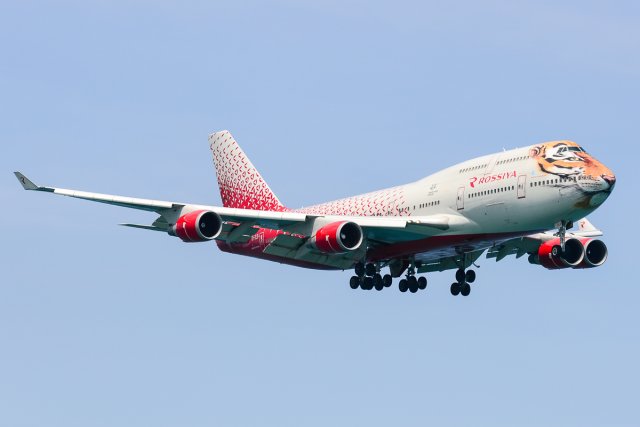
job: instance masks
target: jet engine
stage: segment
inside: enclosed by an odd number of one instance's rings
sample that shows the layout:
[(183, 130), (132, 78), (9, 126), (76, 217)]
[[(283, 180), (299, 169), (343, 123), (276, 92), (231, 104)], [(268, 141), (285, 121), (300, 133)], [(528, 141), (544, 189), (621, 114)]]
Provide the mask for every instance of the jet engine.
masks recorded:
[(597, 267), (604, 264), (608, 256), (608, 249), (604, 242), (598, 239), (580, 239), (584, 247), (584, 257), (581, 263), (574, 267), (580, 269)]
[(178, 237), (185, 242), (200, 242), (214, 239), (220, 234), (222, 227), (222, 219), (217, 213), (210, 211), (202, 210), (198, 210), (186, 214), (180, 217), (173, 226), (171, 226), (168, 232), (170, 235)]
[(560, 239), (556, 238), (542, 243), (538, 250), (537, 254), (531, 254), (529, 257), (529, 262), (535, 264), (539, 264), (548, 269), (560, 269), (578, 266), (583, 260), (585, 256), (585, 248), (580, 240), (573, 238), (567, 238), (565, 242), (565, 251), (561, 249)]
[(312, 238), (310, 242), (315, 248), (324, 253), (334, 254), (335, 253), (344, 253), (356, 250), (360, 247), (363, 241), (363, 233), (361, 228), (357, 223), (346, 221), (338, 221), (327, 225), (319, 229)]

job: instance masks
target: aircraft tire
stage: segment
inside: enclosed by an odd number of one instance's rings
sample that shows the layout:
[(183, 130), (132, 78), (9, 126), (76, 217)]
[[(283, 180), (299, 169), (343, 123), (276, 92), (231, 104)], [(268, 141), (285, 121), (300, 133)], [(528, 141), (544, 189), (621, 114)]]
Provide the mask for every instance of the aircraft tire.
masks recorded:
[(383, 276), (383, 282), (385, 287), (389, 287), (392, 285), (393, 279), (391, 275), (387, 274)]
[(369, 263), (365, 265), (365, 275), (373, 277), (376, 273), (376, 267), (373, 263)]
[(399, 288), (400, 292), (406, 292), (408, 289), (408, 283), (406, 279), (401, 279), (399, 283)]
[(418, 282), (415, 276), (411, 276), (406, 280), (408, 281), (409, 289), (411, 293), (415, 293), (417, 292), (419, 288), (418, 286)]
[(463, 283), (465, 280), (465, 273), (464, 269), (458, 269), (456, 272), (456, 273), (455, 277), (458, 283)]
[(471, 288), (469, 284), (468, 283), (464, 283), (461, 287), (461, 292), (460, 290), (461, 295), (466, 297), (467, 296), (470, 294)]
[(374, 286), (377, 291), (381, 291), (384, 287), (383, 279), (381, 275), (380, 274), (376, 274), (373, 278), (374, 284)]
[(420, 278), (419, 276), (417, 283), (418, 283), (418, 287), (420, 290), (424, 290), (427, 286), (427, 281), (426, 277), (422, 276)]
[(362, 262), (358, 262), (355, 266), (355, 274), (360, 277), (364, 276), (365, 272), (365, 268), (363, 263)]
[(460, 294), (461, 290), (461, 286), (460, 284), (456, 282), (457, 283), (452, 283), (451, 288), (450, 286), (450, 291), (453, 296), (456, 296)]
[(353, 276), (350, 278), (350, 282), (349, 282), (351, 289), (357, 289), (360, 285), (360, 278), (357, 276)]
[(366, 290), (370, 290), (373, 289), (374, 284), (373, 282), (373, 278), (368, 276), (365, 276), (362, 280), (362, 286), (361, 284), (362, 289)]
[(465, 274), (465, 282), (469, 283), (473, 283), (474, 282), (476, 278), (476, 274), (474, 270), (467, 270)]

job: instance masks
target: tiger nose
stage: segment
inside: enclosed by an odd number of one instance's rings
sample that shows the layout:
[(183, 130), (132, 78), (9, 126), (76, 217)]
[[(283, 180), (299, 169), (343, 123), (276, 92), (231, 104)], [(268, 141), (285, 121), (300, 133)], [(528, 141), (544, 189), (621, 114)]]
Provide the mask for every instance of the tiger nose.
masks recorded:
[(616, 179), (616, 177), (612, 174), (603, 174), (602, 177), (603, 180), (609, 184), (611, 188), (615, 185)]

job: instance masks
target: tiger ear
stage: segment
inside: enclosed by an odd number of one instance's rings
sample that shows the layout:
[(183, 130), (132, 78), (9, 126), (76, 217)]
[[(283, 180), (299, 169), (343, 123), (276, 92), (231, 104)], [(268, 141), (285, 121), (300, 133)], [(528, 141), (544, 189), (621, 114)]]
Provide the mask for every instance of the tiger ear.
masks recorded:
[(529, 153), (530, 157), (536, 157), (540, 155), (540, 154), (544, 152), (544, 147), (542, 146), (539, 146), (531, 148)]

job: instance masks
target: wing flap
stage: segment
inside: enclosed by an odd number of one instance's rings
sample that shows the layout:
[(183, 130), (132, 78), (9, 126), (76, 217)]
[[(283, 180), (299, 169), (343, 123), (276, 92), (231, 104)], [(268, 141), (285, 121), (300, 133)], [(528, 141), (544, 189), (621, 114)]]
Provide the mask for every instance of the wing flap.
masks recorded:
[(216, 240), (222, 240), (228, 243), (241, 244), (249, 242), (252, 236), (256, 234), (259, 230), (259, 227), (255, 226), (255, 222), (252, 221), (248, 221), (243, 223), (231, 223), (227, 222), (223, 224), (223, 229), (221, 234)]
[[(458, 255), (447, 257), (442, 257), (424, 262), (422, 264), (418, 269), (418, 273), (422, 273), (440, 271), (459, 268), (463, 261), (462, 255)], [(477, 250), (465, 253), (464, 258), (465, 264), (465, 268), (467, 268), (471, 265), (484, 253), (486, 249)]]
[(280, 234), (262, 251), (267, 254), (289, 258), (296, 258), (298, 251), (307, 240), (301, 236), (296, 236), (288, 234)]

